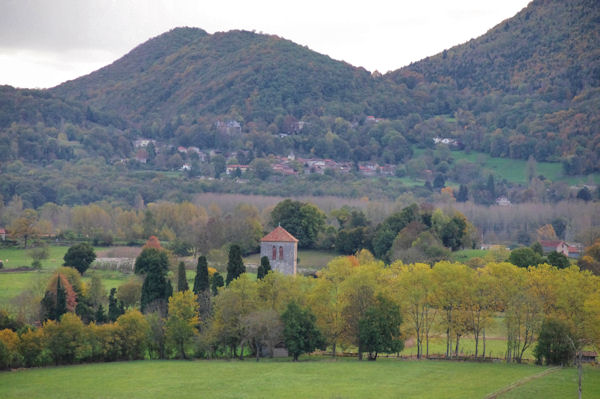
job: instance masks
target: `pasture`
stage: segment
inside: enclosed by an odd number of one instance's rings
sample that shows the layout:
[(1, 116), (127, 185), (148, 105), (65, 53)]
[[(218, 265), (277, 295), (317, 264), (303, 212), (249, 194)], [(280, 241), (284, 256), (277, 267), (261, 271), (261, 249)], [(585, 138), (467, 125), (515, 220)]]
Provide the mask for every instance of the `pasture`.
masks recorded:
[[(188, 398), (261, 398), (265, 397), (294, 398), (483, 398), (523, 379), (528, 379), (545, 371), (545, 367), (527, 365), (430, 361), (403, 361), (381, 359), (375, 362), (348, 360), (303, 360), (299, 362), (278, 361), (149, 361), (106, 363), (24, 370), (0, 373), (0, 397), (5, 398), (130, 398), (163, 398), (167, 397)], [(529, 397), (529, 391), (534, 397), (555, 398), (574, 397), (576, 390), (576, 370), (568, 368), (550, 373), (519, 386), (511, 397)], [(586, 367), (584, 377), (584, 397), (592, 398), (600, 396), (600, 369)]]
[[(298, 250), (298, 262), (297, 267), (301, 269), (314, 271), (323, 268), (334, 258), (342, 255), (333, 251), (315, 250)], [(260, 265), (260, 254), (256, 253), (244, 258), (244, 264)]]
[[(32, 289), (36, 291), (40, 291), (40, 286), (44, 288), (49, 278), (52, 271), (63, 264), (63, 258), (69, 246), (49, 246), (50, 254), (49, 258), (41, 261), (42, 265), (42, 269), (38, 270), (7, 272), (0, 272), (0, 307), (6, 304), (26, 289)], [(0, 258), (3, 261), (5, 269), (11, 269), (31, 265), (32, 260), (28, 253), (28, 250), (17, 248), (2, 248), (0, 251)], [(90, 270), (86, 272), (82, 278), (84, 282), (89, 282), (91, 278), (91, 273), (95, 273), (99, 274), (106, 289), (115, 288), (125, 282), (129, 275), (118, 272), (101, 270)], [(96, 248), (96, 254), (100, 250)]]

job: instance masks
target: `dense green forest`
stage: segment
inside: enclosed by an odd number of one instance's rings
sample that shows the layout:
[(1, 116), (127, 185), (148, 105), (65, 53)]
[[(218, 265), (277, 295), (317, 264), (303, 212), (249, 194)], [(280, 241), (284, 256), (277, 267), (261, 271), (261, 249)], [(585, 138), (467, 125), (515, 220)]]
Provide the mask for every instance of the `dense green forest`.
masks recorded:
[[(483, 36), (383, 76), (340, 62), (276, 36), (244, 31), (209, 33), (197, 28), (177, 28), (141, 44), (119, 60), (91, 74), (47, 90), (24, 90), (0, 86), (0, 194), (7, 200), (17, 193), (33, 208), (48, 202), (73, 205), (101, 200), (133, 202), (137, 192), (148, 202), (160, 199), (187, 200), (194, 193), (210, 191), (278, 195), (338, 195), (348, 197), (394, 198), (405, 192), (433, 200), (446, 185), (454, 188), (452, 196), (489, 205), (501, 194), (513, 201), (556, 201), (576, 197), (586, 200), (597, 198), (592, 177), (588, 186), (571, 190), (566, 176), (587, 175), (600, 172), (599, 96), (600, 72), (599, 8), (591, 1), (539, 1), (534, 1), (514, 17), (499, 24)], [(265, 160), (274, 165), (274, 157), (292, 154), (307, 158), (329, 159), (350, 164), (350, 173), (342, 175), (333, 170), (323, 175), (312, 175), (306, 164), (291, 165), (297, 176), (276, 173), (263, 165)], [(469, 157), (474, 151), (488, 157), (528, 160), (527, 182), (515, 182), (501, 172), (490, 171)], [(224, 179), (224, 164), (252, 164), (248, 174), (238, 176), (252, 183)], [(366, 179), (357, 172), (367, 163), (390, 166), (386, 177)], [(536, 170), (536, 163), (560, 163), (563, 174), (551, 177)], [(178, 146), (193, 147), (209, 155), (204, 157), (178, 151)], [(155, 140), (149, 148), (134, 145), (139, 138)], [(444, 138), (453, 152), (433, 143)], [(173, 173), (185, 166), (186, 173)]]

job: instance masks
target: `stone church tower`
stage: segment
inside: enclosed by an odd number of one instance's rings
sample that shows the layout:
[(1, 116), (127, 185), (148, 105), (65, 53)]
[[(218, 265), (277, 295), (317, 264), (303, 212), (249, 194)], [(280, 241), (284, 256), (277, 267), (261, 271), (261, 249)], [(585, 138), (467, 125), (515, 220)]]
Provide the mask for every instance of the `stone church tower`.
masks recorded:
[(287, 275), (295, 275), (297, 271), (297, 252), (298, 240), (283, 228), (279, 225), (278, 227), (261, 239), (261, 249), (260, 253), (261, 257), (266, 256), (268, 257), (272, 269)]

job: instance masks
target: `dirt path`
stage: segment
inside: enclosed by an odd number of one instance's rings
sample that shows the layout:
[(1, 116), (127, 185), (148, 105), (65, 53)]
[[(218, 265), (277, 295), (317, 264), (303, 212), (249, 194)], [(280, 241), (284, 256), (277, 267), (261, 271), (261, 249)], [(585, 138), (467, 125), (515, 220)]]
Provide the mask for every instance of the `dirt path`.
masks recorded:
[(557, 371), (561, 369), (561, 367), (553, 367), (542, 372), (529, 376), (517, 381), (494, 392), (486, 396), (485, 395), (485, 399), (495, 399), (508, 392), (516, 388), (536, 379), (544, 377), (544, 376)]

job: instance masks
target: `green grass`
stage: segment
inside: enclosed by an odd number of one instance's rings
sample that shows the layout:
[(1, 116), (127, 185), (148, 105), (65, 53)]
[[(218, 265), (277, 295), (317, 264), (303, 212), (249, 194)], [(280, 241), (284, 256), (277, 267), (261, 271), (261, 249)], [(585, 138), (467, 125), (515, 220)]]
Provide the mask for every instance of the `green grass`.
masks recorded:
[[(502, 399), (521, 398), (542, 398), (546, 399), (557, 398), (577, 398), (578, 376), (577, 369), (573, 368), (565, 368), (529, 382), (506, 393), (501, 396)], [(583, 369), (582, 398), (600, 398), (600, 369), (596, 367), (586, 366)]]
[[(486, 339), (486, 357), (503, 358), (506, 351), (506, 340), (502, 339)], [(430, 338), (429, 349), (430, 355), (437, 354), (445, 354), (446, 350), (446, 342), (445, 337), (436, 337), (434, 338)], [(463, 355), (470, 356), (474, 355), (475, 351), (475, 339), (468, 337), (461, 337), (459, 348), (459, 353)], [(413, 355), (417, 354), (416, 344), (404, 349), (401, 353), (402, 356)], [(524, 359), (529, 360), (533, 360), (532, 347), (531, 347), (524, 353)], [(478, 355), (481, 356), (483, 348), (483, 341), (480, 336), (478, 352)], [(423, 351), (426, 352), (426, 345), (423, 341)], [(455, 347), (455, 342), (450, 349), (453, 351)]]
[[(333, 259), (341, 255), (333, 251), (311, 250), (299, 250), (298, 255), (299, 261), (297, 267), (303, 269), (318, 270), (324, 267)], [(254, 264), (256, 265), (260, 264), (260, 254), (253, 254), (243, 259), (245, 264)]]
[[(405, 361), (381, 359), (375, 362), (351, 360), (331, 361), (327, 360), (291, 362), (271, 361), (157, 361), (144, 361), (124, 363), (108, 363), (37, 369), (0, 373), (0, 397), (5, 398), (159, 398), (266, 398), (481, 398), (521, 379), (542, 372), (544, 367), (526, 365), (484, 364), (463, 362)], [(544, 398), (561, 397), (550, 394)]]
[[(524, 184), (527, 182), (526, 167), (527, 161), (505, 158), (494, 158), (487, 154), (473, 151), (469, 153), (462, 151), (451, 151), (451, 155), (455, 161), (463, 159), (473, 163), (480, 164), (484, 168), (493, 171), (503, 178), (510, 182)], [(600, 173), (596, 173), (584, 176), (566, 176), (563, 172), (562, 164), (558, 162), (536, 162), (536, 175), (542, 175), (553, 182), (562, 181), (571, 185), (586, 183), (591, 179), (597, 184), (600, 183)], [(421, 156), (425, 153), (424, 149), (413, 148), (415, 158)]]
[[(452, 157), (456, 160), (463, 159), (475, 163), (481, 163), (484, 168), (491, 170), (495, 172), (510, 182), (523, 184), (527, 182), (526, 169), (527, 161), (504, 158), (495, 158), (483, 153), (477, 152), (471, 152), (468, 154), (463, 151), (452, 151)], [(543, 162), (537, 162), (536, 167), (537, 175), (542, 175), (552, 181), (563, 181), (569, 184), (575, 184), (587, 182), (590, 176), (570, 176), (564, 175), (561, 163)], [(600, 173), (594, 173), (591, 177), (595, 182), (600, 182)]]
[(477, 257), (483, 258), (487, 252), (487, 250), (469, 249), (465, 249), (467, 250), (460, 250), (452, 253), (451, 256), (452, 260), (458, 262), (464, 262), (472, 258)]
[[(42, 269), (38, 271), (14, 272), (0, 273), (0, 308), (18, 295), (24, 290), (33, 285), (37, 279), (47, 280), (52, 272), (58, 267), (62, 266), (64, 255), (69, 247), (67, 246), (49, 246), (50, 254), (48, 259), (42, 261)], [(4, 248), (0, 250), (0, 258), (4, 263), (4, 268), (14, 268), (31, 265), (31, 259), (28, 254), (27, 250), (16, 248)], [(129, 275), (118, 272), (98, 270), (88, 270), (83, 277), (83, 281), (89, 283), (91, 279), (91, 272), (99, 274), (107, 290), (117, 287), (126, 281)]]
[[(20, 248), (2, 248), (0, 251), (0, 258), (4, 264), (4, 268), (17, 268), (23, 266), (31, 266), (32, 260), (28, 253), (28, 251)], [(49, 258), (41, 261), (43, 269), (54, 269), (62, 265), (63, 261), (63, 258), (69, 247), (67, 246), (49, 246), (50, 255)]]

